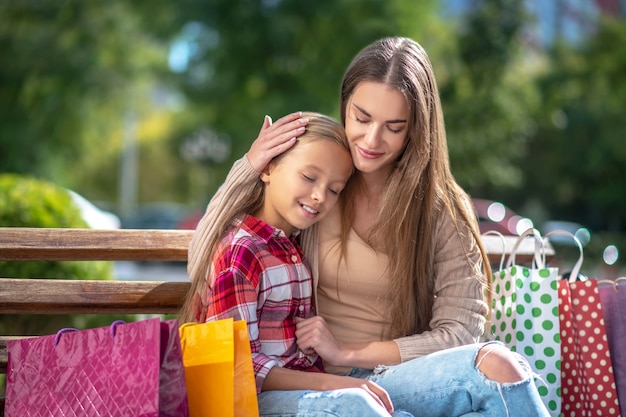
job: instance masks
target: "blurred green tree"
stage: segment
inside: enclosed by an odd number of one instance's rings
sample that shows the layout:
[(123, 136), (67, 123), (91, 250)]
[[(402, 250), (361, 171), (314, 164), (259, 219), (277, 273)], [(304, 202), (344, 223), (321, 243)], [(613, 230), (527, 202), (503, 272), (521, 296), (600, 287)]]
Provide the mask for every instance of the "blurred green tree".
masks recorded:
[[(623, 153), (623, 55), (619, 49), (624, 40), (622, 21), (604, 25), (583, 52), (568, 44), (558, 48), (549, 60), (536, 60), (536, 50), (530, 56), (521, 35), (528, 18), (521, 2), (477, 0), (468, 14), (453, 22), (438, 14), (441, 1), (388, 0), (384, 1), (322, 0), (305, 4), (296, 0), (211, 0), (200, 2), (194, 0), (137, 2), (129, 0), (104, 1), (0, 0), (0, 124), (0, 171), (31, 173), (74, 188), (93, 199), (113, 201), (117, 198), (124, 120), (134, 119), (138, 144), (139, 201), (171, 200), (203, 205), (221, 182), (233, 160), (243, 155), (257, 134), (265, 113), (275, 118), (296, 110), (315, 110), (338, 117), (338, 86), (348, 63), (363, 46), (384, 35), (410, 36), (424, 45), (431, 56), (439, 82), (448, 134), (451, 164), (458, 181), (473, 195), (501, 199), (518, 210), (530, 198), (546, 203), (546, 211), (582, 218), (612, 219), (608, 228), (623, 228), (624, 203), (615, 197), (624, 188)], [(230, 154), (219, 160), (185, 157), (186, 142), (207, 128), (230, 143)]]
[(180, 154), (190, 140), (207, 131), (227, 141), (230, 147), (228, 158), (217, 160), (199, 157), (186, 163), (184, 174), (177, 178), (177, 189), (187, 193), (187, 199), (200, 206), (206, 203), (225, 176), (233, 161), (243, 155), (258, 133), (265, 113), (275, 119), (296, 110), (314, 110), (338, 117), (339, 88), (342, 75), (353, 56), (368, 43), (380, 37), (399, 34), (424, 39), (439, 21), (433, 18), (437, 2), (432, 0), (417, 3), (407, 0), (394, 0), (386, 2), (364, 1), (357, 4), (350, 0), (323, 0), (305, 4), (296, 0), (276, 1), (239, 1), (214, 0), (206, 2), (187, 1), (180, 4), (180, 30), (173, 42), (170, 56), (173, 70), (179, 76), (180, 90), (185, 98), (184, 110), (178, 115), (168, 146), (171, 155)]
[(551, 54), (550, 66), (540, 81), (543, 103), (537, 118), (539, 128), (531, 143), (525, 163), (526, 183), (522, 190), (526, 197), (541, 201), (546, 207), (547, 211), (557, 218), (585, 223), (589, 227), (599, 230), (620, 231), (626, 230), (626, 201), (623, 196), (626, 185), (626, 130), (624, 119), (626, 104), (626, 56), (623, 52), (623, 46), (626, 42), (626, 21), (615, 19), (605, 19), (600, 22), (597, 32), (588, 42), (576, 47), (561, 43), (557, 44)]
[(132, 99), (132, 95), (148, 77), (165, 74), (166, 60), (154, 31), (145, 30), (148, 24), (156, 26), (158, 13), (141, 15), (131, 1), (83, 1), (27, 0), (19, 1), (1, 0), (0, 5), (0, 48), (3, 52), (0, 59), (0, 171), (33, 174), (62, 182), (70, 182), (75, 172), (71, 165), (86, 155), (92, 158), (108, 146), (103, 141), (109, 133), (120, 126), (125, 104)]
[[(339, 88), (342, 75), (353, 56), (368, 43), (380, 37), (399, 34), (421, 39), (430, 26), (436, 1), (417, 2), (405, 0), (377, 1), (323, 0), (304, 4), (297, 0), (275, 1), (243, 1), (235, 3), (227, 0), (216, 0), (204, 2), (191, 2), (184, 12), (186, 21), (180, 36), (190, 52), (187, 64), (181, 72), (186, 97), (202, 116), (203, 122), (218, 132), (227, 133), (233, 140), (232, 160), (241, 156), (256, 136), (266, 113), (275, 119), (296, 110), (309, 110), (318, 111), (338, 117)], [(194, 129), (196, 121), (190, 120), (189, 130)]]
[(454, 48), (441, 65), (447, 67), (445, 78), (441, 80), (441, 92), (449, 141), (450, 156), (452, 168), (459, 182), (474, 195), (485, 197), (497, 195), (502, 189), (515, 189), (521, 185), (523, 178), (520, 159), (525, 153), (526, 144), (533, 130), (533, 117), (539, 102), (532, 72), (525, 60), (521, 30), (527, 20), (522, 3), (503, 0), (479, 1), (461, 24)]

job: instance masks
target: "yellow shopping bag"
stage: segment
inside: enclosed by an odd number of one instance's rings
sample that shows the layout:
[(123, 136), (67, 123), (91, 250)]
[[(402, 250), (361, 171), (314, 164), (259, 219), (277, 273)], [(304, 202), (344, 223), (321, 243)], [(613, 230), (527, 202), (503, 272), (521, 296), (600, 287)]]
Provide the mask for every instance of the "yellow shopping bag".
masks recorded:
[(252, 361), (246, 322), (242, 320), (225, 319), (217, 321), (204, 323), (186, 323), (180, 326), (180, 335), (187, 388), (190, 417), (231, 416), (251, 417), (258, 416), (258, 407)]

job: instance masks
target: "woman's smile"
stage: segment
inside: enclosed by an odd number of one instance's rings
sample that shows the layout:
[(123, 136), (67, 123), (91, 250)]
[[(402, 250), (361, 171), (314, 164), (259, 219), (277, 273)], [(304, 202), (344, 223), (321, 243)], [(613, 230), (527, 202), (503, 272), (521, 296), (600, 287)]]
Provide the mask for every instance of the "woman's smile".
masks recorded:
[(384, 153), (382, 152), (377, 152), (368, 150), (363, 148), (359, 146), (355, 146), (361, 156), (368, 159), (376, 159), (384, 155)]

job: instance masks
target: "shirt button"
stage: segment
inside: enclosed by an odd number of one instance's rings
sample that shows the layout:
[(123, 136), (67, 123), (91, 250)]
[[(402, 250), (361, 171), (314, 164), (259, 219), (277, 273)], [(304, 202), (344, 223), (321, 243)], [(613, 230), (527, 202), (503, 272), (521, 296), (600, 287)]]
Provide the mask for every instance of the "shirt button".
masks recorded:
[(297, 262), (298, 259), (296, 255), (292, 255), (291, 258), (292, 262), (295, 262), (293, 263)]
[(303, 312), (304, 310), (304, 306), (302, 305), (301, 304), (298, 308), (300, 312)]

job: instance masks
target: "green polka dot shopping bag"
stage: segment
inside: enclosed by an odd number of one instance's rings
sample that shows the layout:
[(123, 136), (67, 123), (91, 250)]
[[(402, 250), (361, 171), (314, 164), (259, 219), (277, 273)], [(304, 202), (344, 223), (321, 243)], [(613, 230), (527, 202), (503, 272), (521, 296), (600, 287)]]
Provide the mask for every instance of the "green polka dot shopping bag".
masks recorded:
[[(544, 241), (537, 230), (532, 228), (520, 235), (514, 246), (505, 266), (493, 273), (493, 292), (491, 326), (490, 331), (484, 336), (485, 340), (500, 340), (511, 349), (523, 355), (540, 378), (537, 384), (541, 398), (552, 416), (561, 416), (561, 364), (558, 298), (558, 268), (545, 266)], [(519, 265), (515, 263), (515, 255), (523, 239), (534, 239), (535, 245), (535, 255), (531, 265)]]

